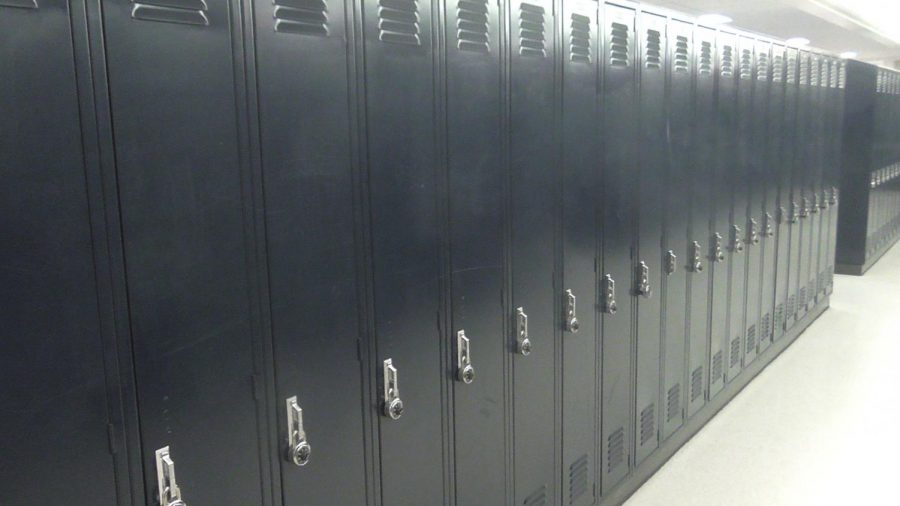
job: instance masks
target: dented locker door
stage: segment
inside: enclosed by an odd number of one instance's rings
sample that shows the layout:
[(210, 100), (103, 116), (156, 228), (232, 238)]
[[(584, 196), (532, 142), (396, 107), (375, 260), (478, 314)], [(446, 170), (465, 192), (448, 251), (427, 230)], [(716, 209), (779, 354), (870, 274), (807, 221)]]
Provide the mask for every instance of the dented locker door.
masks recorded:
[(692, 158), (688, 168), (690, 215), (687, 260), (689, 289), (688, 296), (688, 366), (690, 391), (688, 401), (688, 415), (693, 415), (705, 405), (710, 375), (709, 358), (718, 353), (720, 362), (722, 343), (718, 336), (710, 336), (711, 273), (716, 260), (710, 256), (710, 247), (713, 241), (712, 234), (715, 155), (715, 86), (716, 58), (715, 31), (698, 26), (693, 32), (695, 57), (692, 68), (694, 83), (692, 136), (691, 143)]
[(448, 379), (442, 368), (441, 354), (446, 352), (449, 335), (440, 333), (439, 254), (439, 220), (437, 214), (437, 174), (435, 135), (432, 3), (415, 0), (366, 0), (363, 5), (365, 63), (371, 256), (375, 352), (371, 360), (379, 397), (374, 401), (380, 441), (380, 480), (382, 501), (386, 504), (440, 504), (446, 495), (444, 438), (438, 436), (444, 428), (442, 382)]
[[(666, 160), (666, 145), (660, 141), (666, 135), (665, 97), (666, 56), (666, 17), (640, 11), (637, 22), (639, 78), (638, 119), (639, 130), (638, 143), (642, 147), (637, 158), (638, 179), (636, 191), (633, 195), (637, 224), (636, 265), (631, 289), (637, 311), (636, 350), (635, 416), (632, 429), (635, 439), (635, 466), (641, 463), (658, 445), (659, 436), (661, 369), (661, 297), (665, 297), (662, 288), (662, 214), (665, 200), (663, 194)], [(680, 412), (680, 394), (676, 393), (677, 408)]]
[(75, 57), (88, 58), (83, 46), (73, 47), (75, 33), (85, 34), (82, 2), (60, 0), (22, 1), (0, 0), (0, 130), (0, 157), (4, 240), (0, 242), (2, 308), (0, 316), (4, 336), (0, 380), (0, 430), (5, 440), (0, 455), (0, 503), (9, 506), (64, 504), (78, 506), (117, 504), (116, 485), (108, 429), (110, 421), (102, 350), (109, 332), (99, 316), (111, 312), (98, 293), (91, 220), (86, 180), (96, 178), (97, 158), (83, 148), (82, 130), (93, 122), (79, 111), (79, 86)]
[[(344, 6), (341, 2), (298, 4), (279, 0), (274, 3), (262, 1), (255, 2), (257, 93), (259, 103), (260, 149), (267, 243), (275, 399), (270, 415), (276, 420), (282, 494), (284, 505), (339, 503), (360, 505), (366, 501), (365, 454), (362, 417), (363, 390), (357, 342), (364, 334), (360, 327), (356, 253), (360, 247), (354, 240), (354, 196), (348, 63), (353, 59), (348, 50)], [(291, 422), (291, 398), (302, 415)], [(304, 441), (312, 452), (305, 454)]]
[(696, 392), (701, 391), (701, 385), (690, 380), (685, 369), (687, 357), (687, 287), (692, 251), (688, 244), (688, 238), (691, 204), (685, 200), (691, 193), (690, 174), (692, 163), (692, 136), (691, 127), (694, 117), (692, 90), (692, 72), (695, 57), (692, 24), (671, 19), (668, 26), (669, 58), (667, 65), (668, 90), (665, 127), (669, 143), (664, 154), (667, 170), (663, 178), (658, 178), (665, 183), (658, 189), (660, 200), (665, 203), (664, 219), (665, 229), (661, 263), (665, 277), (663, 297), (664, 314), (663, 325), (663, 382), (660, 399), (664, 400), (661, 439), (665, 440), (682, 425), (692, 384), (696, 386)]
[(768, 155), (769, 188), (775, 198), (774, 208), (770, 211), (775, 218), (773, 245), (775, 268), (771, 286), (763, 292), (772, 296), (772, 339), (776, 340), (784, 335), (788, 287), (787, 282), (791, 227), (790, 174), (791, 167), (789, 155), (793, 149), (791, 124), (788, 118), (792, 116), (792, 106), (795, 96), (794, 92), (790, 89), (788, 67), (790, 60), (788, 51), (784, 46), (773, 45), (773, 66), (768, 108), (769, 112), (770, 140)]
[(627, 475), (632, 461), (631, 452), (633, 410), (632, 321), (634, 314), (631, 295), (633, 276), (632, 250), (634, 242), (634, 190), (637, 179), (637, 134), (635, 88), (635, 15), (634, 10), (606, 4), (603, 9), (604, 40), (603, 63), (602, 123), (604, 135), (602, 231), (603, 264), (600, 286), (600, 309), (602, 313), (601, 470), (601, 493), (605, 494)]
[(554, 128), (555, 82), (554, 9), (551, 0), (528, 2), (510, 2), (509, 24), (511, 28), (509, 110), (509, 170), (511, 245), (512, 303), (510, 321), (513, 325), (510, 337), (513, 356), (514, 462), (515, 502), (537, 501), (544, 496), (549, 503), (557, 496), (558, 442), (555, 429), (556, 413), (557, 342), (561, 333), (558, 328), (560, 303), (555, 291), (555, 272), (556, 254), (555, 225), (561, 173), (558, 169), (557, 134)]
[(123, 0), (105, 1), (103, 14), (124, 249), (147, 503), (159, 501), (158, 473), (165, 472), (165, 446), (177, 469), (177, 485), (188, 504), (258, 504), (262, 503), (259, 438), (254, 390), (254, 322), (250, 314), (256, 310), (250, 280), (255, 274), (249, 254), (251, 239), (245, 230), (247, 202), (243, 199), (247, 167), (240, 150), (246, 143), (238, 123), (246, 99), (242, 85), (241, 54), (232, 52), (240, 40), (237, 2), (150, 1), (138, 4)]
[(597, 417), (597, 388), (599, 329), (596, 307), (599, 243), (598, 203), (600, 190), (598, 161), (601, 153), (599, 145), (599, 50), (598, 2), (591, 0), (567, 1), (560, 24), (563, 30), (562, 39), (570, 42), (558, 48), (563, 57), (563, 123), (562, 127), (563, 169), (562, 249), (563, 253), (562, 336), (562, 446), (562, 504), (593, 505), (596, 476), (599, 421)]
[(504, 289), (503, 211), (504, 207), (501, 121), (500, 16), (498, 3), (485, 0), (460, 0), (447, 3), (445, 33), (448, 43), (446, 49), (447, 150), (451, 324), (450, 328), (452, 393), (455, 449), (455, 494), (457, 504), (503, 504), (507, 502), (507, 456), (506, 431), (508, 415), (505, 405), (505, 365), (509, 356), (504, 324), (503, 295)]
[(712, 263), (710, 335), (711, 339), (709, 394), (710, 399), (723, 388), (725, 383), (725, 371), (729, 367), (731, 358), (731, 342), (728, 318), (730, 314), (730, 274), (733, 262), (742, 257), (731, 248), (731, 217), (733, 202), (731, 183), (731, 174), (734, 169), (733, 156), (735, 149), (734, 124), (734, 106), (736, 86), (736, 35), (717, 31), (716, 42), (716, 96), (714, 119), (715, 156), (712, 199), (713, 230), (708, 251)]

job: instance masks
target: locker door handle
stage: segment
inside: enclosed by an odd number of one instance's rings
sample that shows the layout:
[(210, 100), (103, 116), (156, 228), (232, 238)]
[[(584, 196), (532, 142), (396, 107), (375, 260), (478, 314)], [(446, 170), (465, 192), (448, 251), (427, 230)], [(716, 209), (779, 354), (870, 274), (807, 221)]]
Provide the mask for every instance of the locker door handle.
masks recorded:
[(157, 450), (155, 454), (158, 485), (158, 498), (160, 506), (187, 506), (182, 497), (181, 492), (177, 482), (175, 471), (175, 464), (170, 453), (170, 447), (166, 446)]
[(798, 223), (798, 219), (801, 213), (799, 205), (795, 202), (791, 203), (792, 210), (790, 218), (790, 224), (794, 224)]
[(828, 190), (823, 189), (820, 201), (819, 208), (822, 210), (827, 210), (829, 207), (830, 203), (828, 197)]
[(722, 235), (718, 233), (714, 233), (712, 240), (711, 257), (712, 260), (717, 263), (723, 262), (726, 258), (722, 244), (723, 239)]
[(528, 317), (523, 308), (519, 307), (517, 310), (516, 318), (517, 340), (517, 353), (523, 356), (528, 356), (532, 350), (532, 344), (529, 337), (528, 330)]
[(308, 443), (303, 425), (303, 414), (302, 409), (299, 405), (297, 397), (295, 396), (286, 399), (286, 407), (288, 439), (287, 459), (299, 467), (305, 466), (309, 461), (311, 454), (311, 447)]
[(829, 202), (832, 206), (837, 204), (838, 194), (838, 190), (836, 187), (832, 187)]
[(615, 296), (615, 280), (607, 273), (601, 281), (601, 312), (610, 315), (615, 315), (617, 311), (617, 306)]
[(383, 415), (393, 420), (399, 419), (404, 411), (404, 404), (400, 397), (397, 369), (393, 366), (391, 357), (383, 361)]
[(457, 353), (457, 379), (465, 384), (471, 384), (474, 380), (475, 370), (471, 364), (470, 343), (464, 329), (457, 332), (457, 341), (456, 345)]
[(636, 294), (645, 298), (650, 298), (652, 295), (652, 291), (649, 279), (649, 266), (643, 261), (641, 261), (636, 268), (636, 281), (635, 290)]
[(668, 275), (674, 274), (677, 269), (677, 256), (672, 250), (668, 250), (664, 257), (664, 272)]
[(747, 243), (752, 245), (756, 245), (760, 243), (760, 237), (758, 231), (758, 223), (755, 219), (751, 218), (749, 219), (748, 228)]
[(812, 201), (812, 204), (810, 208), (810, 213), (815, 214), (819, 213), (819, 198), (818, 193), (814, 193)]
[(744, 248), (742, 237), (742, 232), (739, 226), (735, 225), (732, 225), (731, 232), (731, 248), (733, 252), (738, 253), (743, 252)]
[(764, 235), (771, 238), (775, 236), (773, 225), (774, 220), (772, 215), (767, 212), (764, 216)]
[(702, 248), (701, 244), (697, 241), (693, 241), (691, 247), (691, 268), (692, 272), (698, 273), (703, 271), (702, 256)]
[(801, 200), (801, 204), (799, 213), (799, 217), (802, 219), (809, 216), (809, 200), (804, 196)]
[(565, 321), (565, 330), (571, 333), (577, 333), (580, 327), (580, 323), (577, 318), (576, 309), (576, 298), (571, 289), (567, 289), (565, 293), (565, 313), (564, 317)]

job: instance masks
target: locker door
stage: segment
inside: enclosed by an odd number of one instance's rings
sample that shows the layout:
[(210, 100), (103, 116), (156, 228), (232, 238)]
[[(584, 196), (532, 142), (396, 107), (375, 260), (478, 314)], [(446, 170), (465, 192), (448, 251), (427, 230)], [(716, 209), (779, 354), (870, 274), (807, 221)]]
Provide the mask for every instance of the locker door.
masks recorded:
[(4, 240), (0, 241), (2, 307), (0, 317), (4, 335), (0, 363), (0, 432), (5, 436), (0, 455), (0, 503), (8, 506), (116, 504), (116, 482), (107, 431), (109, 422), (103, 355), (103, 334), (99, 314), (108, 312), (98, 298), (86, 177), (98, 168), (86, 166), (82, 135), (83, 122), (88, 121), (79, 112), (78, 79), (73, 52), (73, 28), (84, 34), (83, 2), (59, 0), (25, 1), (0, 0), (0, 132), (0, 157)]
[[(786, 86), (786, 109), (785, 127), (789, 134), (787, 139), (793, 147), (784, 159), (790, 168), (789, 222), (790, 226), (790, 236), (787, 287), (787, 302), (785, 312), (786, 330), (790, 330), (796, 322), (799, 302), (800, 255), (801, 237), (805, 220), (803, 217), (804, 213), (801, 180), (804, 156), (803, 147), (804, 138), (801, 118), (806, 116), (803, 110), (801, 89), (805, 90), (806, 85), (801, 84), (801, 77), (808, 76), (808, 59), (803, 57), (797, 49), (787, 48), (788, 62)], [(806, 69), (801, 76), (802, 67)]]
[(415, 0), (366, 0), (363, 6), (366, 65), (367, 130), (373, 282), (375, 346), (374, 366), (380, 399), (377, 404), (380, 445), (381, 493), (384, 504), (439, 504), (445, 495), (444, 463), (442, 383), (449, 374), (443, 373), (441, 356), (449, 337), (440, 333), (439, 254), (439, 222), (437, 212), (433, 61), (432, 3)]
[[(554, 8), (551, 0), (510, 3), (509, 24), (513, 40), (510, 45), (509, 145), (510, 181), (512, 304), (513, 348), (514, 456), (515, 502), (535, 501), (544, 496), (549, 501), (557, 496), (558, 443), (554, 425), (556, 419), (557, 341), (560, 337), (558, 311), (561, 305), (555, 291), (555, 266), (556, 258), (555, 225), (560, 186), (560, 176), (555, 127), (555, 65)], [(526, 331), (530, 347), (526, 349), (521, 331)]]
[[(260, 143), (266, 223), (276, 402), (271, 415), (277, 422), (283, 504), (362, 504), (366, 502), (365, 461), (362, 415), (363, 389), (357, 345), (361, 335), (356, 267), (356, 254), (351, 146), (351, 131), (347, 33), (342, 2), (325, 3), (300, 6), (279, 0), (274, 4), (260, 0), (254, 4)], [(291, 397), (302, 411), (303, 430), (312, 450), (308, 466), (288, 459), (302, 451), (298, 437), (292, 438), (288, 412)]]
[(818, 166), (816, 196), (818, 202), (820, 227), (817, 255), (815, 282), (815, 305), (823, 304), (825, 296), (825, 283), (828, 249), (830, 245), (830, 217), (827, 188), (830, 170), (829, 149), (831, 125), (830, 94), (829, 84), (831, 77), (831, 59), (823, 55), (820, 66), (819, 93), (819, 115)]
[(158, 474), (164, 474), (166, 446), (177, 469), (177, 484), (188, 504), (261, 504), (259, 437), (253, 386), (256, 325), (251, 318), (257, 302), (250, 296), (252, 271), (244, 211), (251, 204), (242, 200), (246, 169), (240, 147), (246, 144), (237, 121), (245, 98), (239, 81), (241, 55), (232, 53), (240, 38), (237, 2), (152, 1), (139, 4), (124, 0), (104, 2), (104, 21), (128, 293), (147, 500), (154, 504), (159, 498)]
[(778, 166), (782, 143), (783, 97), (783, 46), (767, 44), (765, 50), (770, 53), (769, 58), (768, 79), (763, 82), (766, 94), (763, 124), (760, 135), (763, 143), (761, 156), (762, 164), (760, 171), (765, 196), (760, 233), (763, 251), (762, 260), (763, 268), (760, 301), (760, 315), (759, 326), (760, 330), (759, 349), (760, 353), (766, 349), (773, 340), (776, 315), (776, 298), (775, 289), (778, 264), (777, 265), (778, 204), (779, 173)]
[[(447, 167), (448, 173), (451, 312), (451, 356), (452, 396), (454, 405), (456, 502), (460, 504), (507, 504), (507, 460), (506, 427), (508, 416), (505, 406), (505, 365), (508, 358), (508, 342), (505, 338), (503, 220), (504, 211), (501, 119), (500, 24), (499, 4), (495, 2), (458, 0), (446, 4), (446, 33)], [(466, 379), (466, 364), (474, 369), (474, 379)]]
[(655, 179), (661, 183), (656, 189), (659, 200), (665, 203), (664, 219), (665, 229), (661, 266), (666, 279), (662, 296), (664, 308), (663, 335), (664, 358), (663, 365), (663, 384), (660, 398), (666, 401), (661, 438), (665, 440), (682, 424), (687, 400), (691, 394), (690, 389), (691, 383), (685, 370), (687, 357), (687, 281), (690, 251), (687, 243), (691, 204), (684, 199), (690, 194), (689, 173), (691, 164), (692, 82), (691, 71), (693, 67), (694, 53), (692, 27), (688, 23), (671, 20), (668, 32), (670, 59), (667, 63), (668, 93), (663, 133), (670, 140), (663, 158), (667, 173)]
[(716, 96), (714, 123), (715, 135), (715, 159), (712, 202), (713, 210), (713, 230), (709, 249), (712, 266), (710, 335), (713, 343), (710, 358), (710, 399), (724, 387), (725, 373), (731, 361), (731, 339), (728, 319), (730, 315), (730, 273), (734, 257), (740, 258), (731, 247), (731, 217), (733, 201), (730, 181), (734, 165), (732, 159), (735, 147), (733, 111), (736, 87), (736, 36), (719, 31), (716, 42), (717, 62), (715, 77), (716, 81)]
[(811, 63), (810, 53), (800, 50), (800, 63), (798, 101), (797, 126), (798, 131), (797, 141), (799, 161), (795, 168), (797, 196), (799, 208), (799, 244), (795, 260), (798, 272), (796, 290), (797, 295), (795, 311), (795, 317), (798, 321), (806, 314), (807, 300), (807, 282), (809, 278), (809, 266), (812, 226), (809, 218), (811, 199), (809, 187), (809, 177), (812, 152), (810, 146), (812, 142), (811, 128), (812, 120), (812, 105), (810, 85)]
[(561, 40), (570, 42), (559, 49), (563, 57), (563, 220), (563, 310), (562, 314), (563, 392), (562, 504), (593, 504), (597, 464), (597, 433), (599, 422), (597, 415), (597, 370), (599, 327), (595, 311), (596, 305), (599, 228), (597, 203), (600, 190), (598, 161), (600, 156), (599, 139), (599, 50), (598, 2), (591, 0), (579, 0), (566, 2), (563, 18), (559, 22), (563, 30)]
[(688, 240), (687, 262), (689, 270), (688, 355), (690, 390), (688, 409), (689, 415), (693, 415), (705, 404), (709, 377), (709, 357), (718, 353), (721, 361), (721, 340), (716, 335), (710, 339), (709, 311), (711, 300), (711, 272), (715, 262), (709, 253), (712, 241), (712, 230), (715, 156), (715, 74), (717, 70), (715, 63), (715, 31), (698, 26), (694, 31), (695, 62), (693, 67), (694, 89), (693, 105), (692, 160), (688, 167), (690, 211), (690, 229)]
[(842, 60), (836, 60), (837, 70), (833, 78), (834, 95), (832, 99), (834, 111), (833, 124), (833, 129), (829, 144), (832, 149), (829, 157), (832, 161), (831, 172), (831, 192), (829, 199), (832, 214), (831, 229), (832, 243), (829, 248), (826, 292), (829, 296), (833, 291), (834, 278), (838, 237), (838, 223), (840, 214), (839, 209), (841, 197), (840, 193), (842, 173), (843, 146), (844, 100), (846, 77), (846, 62)]
[(632, 461), (631, 452), (633, 409), (632, 371), (633, 343), (631, 323), (633, 315), (631, 291), (633, 265), (632, 259), (634, 212), (633, 197), (637, 174), (635, 170), (637, 132), (635, 90), (635, 14), (633, 10), (608, 4), (604, 7), (603, 108), (604, 155), (603, 176), (603, 255), (603, 276), (600, 283), (602, 325), (601, 460), (601, 489), (604, 494), (627, 475)]
[(770, 187), (777, 198), (774, 211), (776, 220), (774, 243), (775, 256), (774, 299), (772, 338), (776, 340), (784, 335), (788, 288), (787, 279), (791, 229), (790, 172), (791, 167), (789, 156), (793, 149), (793, 132), (790, 128), (795, 94), (792, 87), (786, 84), (789, 76), (788, 68), (789, 62), (795, 62), (797, 58), (788, 56), (788, 51), (784, 46), (774, 45), (773, 53), (772, 85), (770, 89), (769, 108), (770, 131), (769, 160)]
[[(635, 417), (633, 421), (633, 432), (635, 439), (635, 465), (639, 464), (658, 446), (659, 432), (659, 413), (663, 412), (659, 403), (661, 383), (661, 300), (665, 294), (662, 288), (662, 258), (661, 251), (663, 198), (666, 157), (666, 145), (659, 140), (665, 139), (666, 126), (665, 105), (666, 47), (666, 17), (642, 11), (637, 21), (637, 37), (639, 41), (639, 94), (638, 104), (639, 146), (637, 191), (633, 194), (636, 210), (635, 218), (638, 223), (638, 229), (633, 292), (637, 312), (636, 349)], [(675, 388), (674, 409), (681, 413), (679, 386)]]
[(822, 129), (821, 92), (820, 82), (821, 78), (822, 57), (817, 54), (811, 54), (810, 95), (810, 112), (808, 137), (807, 190), (809, 209), (809, 217), (810, 231), (808, 249), (804, 254), (808, 262), (807, 276), (800, 283), (805, 283), (806, 291), (806, 310), (811, 311), (815, 304), (817, 267), (821, 227), (821, 215), (819, 207), (819, 182), (821, 171), (821, 133)]

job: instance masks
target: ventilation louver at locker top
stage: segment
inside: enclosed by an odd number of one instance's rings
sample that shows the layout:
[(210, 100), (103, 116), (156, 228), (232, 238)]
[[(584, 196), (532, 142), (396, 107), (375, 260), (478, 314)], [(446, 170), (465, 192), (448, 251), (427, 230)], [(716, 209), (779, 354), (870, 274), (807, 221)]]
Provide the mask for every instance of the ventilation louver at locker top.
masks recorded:
[(419, 17), (417, 0), (379, 0), (378, 16), (379, 40), (385, 42), (419, 46), (421, 42), (419, 31)]
[(526, 56), (546, 57), (545, 42), (545, 10), (543, 7), (526, 3), (520, 4), (519, 21), (519, 32), (520, 54)]
[(761, 52), (757, 54), (756, 77), (757, 81), (768, 81), (768, 68), (769, 58), (767, 52)]
[(741, 51), (739, 74), (739, 78), (742, 80), (748, 80), (752, 78), (752, 54), (750, 50), (746, 49)]
[(325, 0), (273, 0), (273, 15), (275, 22), (275, 32), (317, 36), (327, 36), (329, 32), (328, 25), (327, 6)]
[(784, 70), (783, 66), (784, 64), (784, 57), (780, 54), (775, 54), (773, 59), (772, 78), (772, 82), (782, 82), (783, 78)]
[(37, 0), (0, 0), (0, 6), (6, 7), (21, 8), (34, 9), (38, 8), (38, 4)]
[(646, 39), (644, 57), (644, 64), (647, 69), (661, 69), (661, 36), (660, 32), (656, 30), (648, 29), (646, 35)]
[(629, 27), (621, 23), (613, 22), (611, 25), (610, 44), (610, 64), (613, 66), (626, 67), (630, 65), (629, 56)]
[(729, 45), (724, 45), (722, 49), (721, 58), (721, 76), (726, 77), (733, 77), (734, 73), (734, 64), (733, 47)]
[(701, 43), (698, 74), (705, 76), (711, 75), (712, 71), (712, 44), (706, 40)]
[(674, 58), (672, 66), (675, 73), (687, 73), (689, 70), (688, 50), (689, 50), (687, 37), (680, 35), (676, 37), (676, 41), (674, 54)]
[(135, 19), (147, 21), (166, 22), (170, 23), (203, 26), (209, 26), (209, 20), (207, 14), (208, 8), (205, 0), (144, 0), (140, 2), (132, 0), (133, 6), (131, 16)]
[(488, 14), (488, 0), (458, 0), (457, 5), (457, 49), (485, 53), (490, 53)]
[(571, 17), (570, 57), (569, 59), (574, 62), (590, 63), (592, 59), (591, 46), (591, 25), (589, 17), (573, 13)]

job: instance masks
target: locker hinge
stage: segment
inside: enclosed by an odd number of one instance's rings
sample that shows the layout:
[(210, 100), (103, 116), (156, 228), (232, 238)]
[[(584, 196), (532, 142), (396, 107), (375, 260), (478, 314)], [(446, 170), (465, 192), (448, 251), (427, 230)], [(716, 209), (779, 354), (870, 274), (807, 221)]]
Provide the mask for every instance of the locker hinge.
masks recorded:
[(692, 272), (699, 273), (703, 271), (702, 256), (702, 248), (701, 244), (697, 241), (693, 241), (691, 245), (691, 249), (690, 253), (691, 259), (691, 263), (690, 267)]
[(532, 344), (529, 337), (528, 330), (528, 317), (523, 308), (519, 307), (516, 311), (516, 352), (523, 356), (528, 356), (532, 350)]
[(382, 409), (384, 416), (394, 420), (399, 419), (403, 413), (404, 409), (403, 401), (400, 399), (397, 369), (393, 366), (391, 357), (383, 361), (383, 404)]
[(297, 396), (286, 399), (286, 410), (288, 438), (287, 457), (288, 461), (299, 467), (305, 466), (309, 461), (311, 454), (311, 446), (309, 445), (303, 425), (303, 412), (301, 407), (299, 406)]
[(723, 239), (722, 235), (718, 233), (714, 233), (712, 238), (711, 253), (710, 257), (713, 262), (718, 263), (722, 262), (726, 259), (723, 247)]
[(617, 306), (615, 296), (615, 282), (611, 275), (605, 274), (601, 281), (601, 312), (611, 315), (617, 314)]
[(668, 250), (664, 256), (664, 270), (666, 275), (670, 275), (674, 274), (677, 268), (677, 256), (672, 250)]
[(774, 219), (770, 213), (766, 212), (764, 216), (764, 232), (765, 237), (774, 237), (775, 234), (773, 225)]
[(754, 218), (749, 218), (748, 227), (748, 232), (746, 240), (748, 244), (755, 245), (760, 244), (760, 237), (758, 231), (758, 223)]
[(648, 265), (644, 261), (640, 261), (635, 272), (635, 294), (649, 299), (652, 295), (652, 291), (649, 279), (650, 277)]
[(456, 348), (457, 354), (457, 379), (465, 384), (471, 384), (474, 379), (475, 370), (471, 363), (470, 339), (465, 334), (464, 329), (457, 332)]
[(180, 489), (178, 485), (175, 473), (175, 464), (170, 454), (170, 448), (167, 446), (157, 450), (155, 455), (158, 485), (158, 499), (160, 506), (187, 506), (183, 500)]
[(741, 253), (744, 249), (742, 234), (740, 227), (736, 225), (732, 225), (731, 230), (731, 250), (736, 253)]
[(565, 330), (571, 333), (577, 333), (580, 327), (580, 323), (577, 318), (576, 309), (576, 298), (571, 289), (567, 289), (565, 293), (565, 315), (564, 313)]

